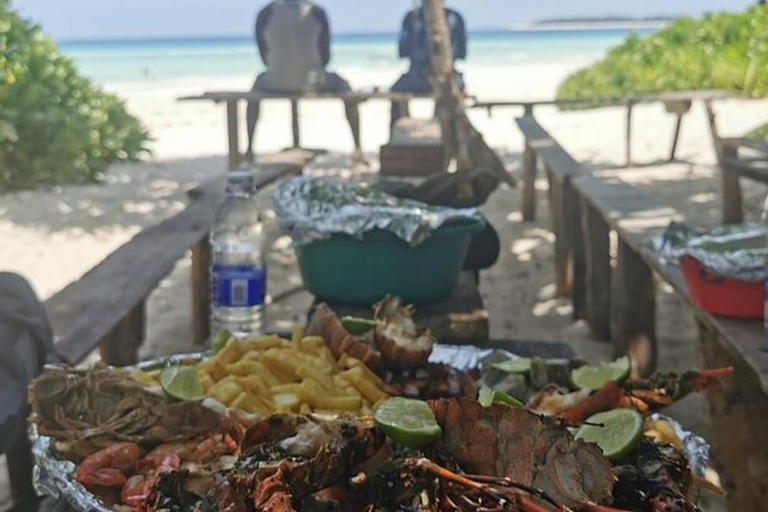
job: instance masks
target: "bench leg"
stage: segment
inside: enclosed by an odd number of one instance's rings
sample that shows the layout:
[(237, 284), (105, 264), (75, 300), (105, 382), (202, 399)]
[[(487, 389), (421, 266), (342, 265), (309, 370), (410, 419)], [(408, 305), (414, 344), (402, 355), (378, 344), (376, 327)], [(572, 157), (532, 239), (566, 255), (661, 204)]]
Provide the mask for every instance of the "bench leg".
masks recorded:
[(586, 258), (584, 244), (584, 234), (581, 221), (581, 207), (580, 198), (569, 179), (566, 183), (566, 216), (570, 241), (571, 257), (571, 292), (573, 312), (572, 317), (574, 321), (586, 318)]
[(566, 230), (567, 222), (565, 216), (565, 190), (564, 183), (555, 177), (554, 174), (547, 170), (547, 176), (549, 184), (548, 194), (552, 229), (555, 236), (554, 249), (555, 276), (556, 294), (557, 297), (568, 297), (570, 293), (570, 285), (569, 281), (570, 275), (569, 262), (570, 264), (569, 242)]
[(192, 308), (193, 340), (196, 345), (201, 345), (207, 340), (210, 334), (210, 287), (211, 247), (207, 236), (192, 247), (192, 267), (191, 271), (192, 299)]
[(296, 99), (292, 99), (291, 102), (292, 127), (293, 145), (294, 148), (298, 148), (301, 147), (300, 133), (299, 112), (299, 101)]
[(646, 377), (654, 371), (657, 359), (657, 343), (655, 331), (655, 283), (652, 271), (637, 253), (628, 245), (620, 240), (618, 245), (617, 258), (612, 280), (612, 300), (611, 305), (612, 321), (611, 330), (616, 357), (627, 355), (632, 359), (633, 377)]
[(535, 191), (535, 183), (537, 171), (537, 160), (536, 155), (532, 148), (526, 143), (524, 149), (522, 167), (523, 165), (522, 211), (523, 221), (535, 221), (536, 200)]
[[(720, 164), (722, 195), (722, 215), (724, 224), (737, 224), (743, 222), (742, 192), (739, 179), (739, 174), (729, 169), (725, 163)], [(730, 159), (734, 159), (738, 158), (738, 149), (726, 146), (721, 149), (724, 158)]]
[(237, 100), (227, 100), (227, 118), (228, 140), (228, 164), (230, 170), (237, 168), (241, 162), (241, 156), (239, 150), (239, 127), (238, 104)]
[[(765, 504), (768, 499), (768, 445), (765, 441), (765, 420), (768, 416), (768, 398), (747, 372), (737, 367), (736, 374), (723, 379), (723, 391), (706, 393), (714, 435), (713, 443), (715, 467), (720, 471), (723, 486), (728, 493), (729, 510), (736, 512), (756, 512), (765, 510)], [(716, 331), (699, 322), (699, 332), (705, 368), (730, 366), (735, 363), (723, 349)]]
[(124, 366), (138, 363), (138, 350), (145, 337), (145, 304), (143, 300), (133, 308), (111, 331), (100, 343), (100, 352), (102, 360), (106, 363), (113, 366)]
[(13, 443), (11, 443), (9, 450), (6, 454), (12, 499), (12, 503), (17, 505), (28, 501), (36, 496), (32, 480), (33, 465), (34, 466), (30, 442), (27, 436), (26, 426), (26, 421), (23, 421), (24, 428), (20, 428)]
[(586, 198), (581, 197), (581, 219), (584, 244), (585, 288), (585, 299), (586, 318), (596, 339), (608, 342), (611, 338), (611, 276), (610, 231), (609, 227), (598, 211), (591, 206)]
[(673, 136), (673, 140), (671, 148), (669, 161), (672, 162), (676, 160), (676, 153), (678, 145), (684, 114), (680, 113), (677, 117), (675, 128)]

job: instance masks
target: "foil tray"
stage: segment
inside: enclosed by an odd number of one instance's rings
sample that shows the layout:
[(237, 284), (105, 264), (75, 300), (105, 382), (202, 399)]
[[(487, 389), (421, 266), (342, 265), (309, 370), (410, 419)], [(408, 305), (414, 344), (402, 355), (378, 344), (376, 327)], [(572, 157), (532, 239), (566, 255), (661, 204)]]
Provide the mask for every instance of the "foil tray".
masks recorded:
[[(35, 465), (33, 475), (34, 484), (38, 492), (66, 500), (73, 509), (83, 512), (115, 512), (107, 506), (75, 480), (75, 464), (62, 458), (56, 453), (53, 440), (46, 436), (39, 435), (33, 425), (29, 431)], [(479, 367), (485, 361), (492, 358), (494, 360), (516, 357), (510, 352), (498, 349), (486, 349), (470, 346), (436, 345), (430, 357), (430, 362), (447, 364), (461, 371)], [(676, 420), (655, 413), (654, 418), (667, 420), (672, 424), (678, 436), (683, 442), (684, 446), (683, 450), (690, 462), (692, 473), (703, 477), (710, 459), (710, 445), (701, 437), (684, 429)], [(210, 355), (209, 351), (163, 357), (146, 361), (123, 369), (130, 370), (138, 369), (148, 371), (178, 364), (199, 361)]]

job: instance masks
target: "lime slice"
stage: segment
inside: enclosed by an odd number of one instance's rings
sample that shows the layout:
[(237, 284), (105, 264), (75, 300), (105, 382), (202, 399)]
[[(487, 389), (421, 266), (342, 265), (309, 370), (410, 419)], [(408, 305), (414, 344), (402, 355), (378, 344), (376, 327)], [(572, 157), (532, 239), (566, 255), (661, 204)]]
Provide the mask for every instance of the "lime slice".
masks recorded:
[(492, 390), (490, 387), (483, 385), (480, 389), (478, 395), (478, 402), (486, 408), (495, 402), (500, 402), (515, 407), (524, 407), (524, 404), (509, 394), (499, 391)]
[(431, 410), (425, 402), (418, 400), (396, 397), (381, 402), (374, 411), (374, 420), (378, 428), (396, 442), (412, 448), (416, 448), (439, 440), (443, 434)]
[(605, 384), (610, 381), (620, 382), (628, 377), (630, 370), (630, 360), (626, 357), (622, 357), (613, 362), (596, 365), (586, 365), (573, 370), (571, 373), (571, 379), (574, 385), (578, 388), (584, 388), (596, 390), (601, 388)]
[(531, 359), (520, 357), (490, 364), (492, 368), (507, 373), (524, 374), (529, 372), (531, 367)]
[(640, 440), (642, 435), (643, 419), (639, 413), (632, 409), (616, 409), (596, 414), (587, 419), (586, 423), (579, 428), (575, 437), (586, 442), (596, 443), (601, 449), (606, 458), (612, 461), (618, 460), (629, 454)]
[(199, 380), (196, 368), (192, 366), (173, 366), (165, 368), (160, 374), (159, 379), (161, 387), (169, 396), (182, 401), (198, 401), (204, 398), (202, 387)]
[(227, 330), (220, 330), (212, 342), (212, 353), (217, 354), (220, 350), (224, 348), (228, 342), (233, 336), (232, 333)]
[(373, 329), (376, 325), (375, 321), (370, 319), (348, 316), (346, 316), (341, 318), (342, 325), (352, 336), (361, 335)]

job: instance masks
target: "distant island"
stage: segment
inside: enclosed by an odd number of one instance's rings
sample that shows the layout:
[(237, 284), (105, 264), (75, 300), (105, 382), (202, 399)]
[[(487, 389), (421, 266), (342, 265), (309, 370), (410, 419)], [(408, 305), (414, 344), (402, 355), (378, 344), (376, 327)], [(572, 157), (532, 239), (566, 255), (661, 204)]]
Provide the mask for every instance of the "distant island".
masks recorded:
[(536, 21), (527, 25), (526, 28), (532, 30), (593, 29), (642, 29), (649, 28), (656, 29), (673, 21), (678, 17), (674, 16), (630, 17), (626, 16), (605, 16), (603, 17), (578, 17), (556, 18), (548, 18)]

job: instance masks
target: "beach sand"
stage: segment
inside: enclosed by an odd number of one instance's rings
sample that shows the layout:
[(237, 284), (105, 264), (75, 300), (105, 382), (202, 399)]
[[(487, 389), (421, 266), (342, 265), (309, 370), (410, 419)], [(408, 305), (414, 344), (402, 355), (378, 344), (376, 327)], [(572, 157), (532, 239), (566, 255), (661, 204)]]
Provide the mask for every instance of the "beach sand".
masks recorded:
[[(101, 184), (65, 186), (0, 195), (0, 269), (18, 271), (29, 278), (43, 300), (78, 278), (138, 232), (167, 218), (184, 208), (187, 188), (225, 171), (225, 108), (205, 102), (176, 102), (176, 98), (209, 90), (248, 89), (252, 76), (232, 79), (169, 83), (149, 82), (109, 86), (127, 99), (130, 109), (142, 119), (154, 136), (152, 157), (141, 164), (113, 166)], [(635, 109), (633, 151), (639, 166), (623, 170), (625, 109), (615, 108), (565, 113), (553, 108), (539, 108), (535, 115), (572, 155), (599, 174), (617, 176), (642, 189), (661, 203), (673, 205), (696, 225), (716, 225), (719, 217), (718, 175), (703, 108), (698, 104), (685, 120), (679, 151), (680, 163), (662, 164), (668, 155), (674, 119), (658, 105), (642, 105)], [(546, 183), (538, 180), (538, 220), (523, 224), (520, 213), (520, 191), (501, 186), (482, 209), (499, 231), (503, 248), (498, 264), (481, 275), (481, 290), (490, 313), (492, 337), (570, 341), (581, 355), (593, 359), (610, 358), (611, 346), (591, 340), (586, 325), (571, 322), (569, 301), (553, 298), (552, 235), (548, 225)], [(372, 168), (349, 168), (346, 157), (352, 144), (339, 102), (319, 101), (302, 103), (302, 133), (304, 146), (328, 148), (331, 152), (313, 163), (307, 173), (357, 177), (377, 171), (377, 148), (387, 140), (389, 104), (372, 101), (362, 107), (364, 146), (372, 161)], [(161, 284), (148, 302), (148, 334), (141, 356), (148, 357), (192, 349), (189, 340), (189, 260), (187, 256)], [(468, 77), (470, 90), (483, 99), (552, 97), (558, 81), (581, 62), (555, 64), (474, 70)], [(694, 325), (686, 305), (666, 288), (660, 286), (658, 312), (662, 370), (687, 370), (699, 359)], [(519, 176), (522, 139), (513, 121), (520, 111), (506, 108), (489, 117), (484, 111), (473, 111), (471, 119), (502, 156), (511, 173)], [(290, 122), (287, 105), (273, 102), (264, 106), (256, 145), (259, 152), (271, 152), (290, 145)], [(271, 295), (300, 284), (289, 241), (269, 223), (273, 244), (269, 254)], [(768, 102), (733, 101), (717, 103), (722, 134), (737, 135), (765, 120)], [(280, 329), (302, 320), (311, 297), (301, 292), (269, 310), (270, 325)], [(701, 399), (692, 396), (672, 412), (704, 436), (710, 431)], [(757, 219), (766, 189), (751, 182), (744, 186), (749, 217)], [(369, 74), (350, 78), (356, 87), (386, 84), (392, 77)], [(414, 105), (414, 115), (427, 118), (431, 112), (430, 102), (420, 101)], [(267, 219), (271, 218), (266, 190), (262, 195)], [(7, 485), (0, 485), (0, 494), (7, 493)]]

